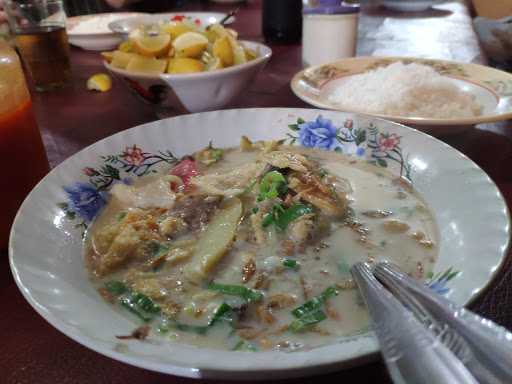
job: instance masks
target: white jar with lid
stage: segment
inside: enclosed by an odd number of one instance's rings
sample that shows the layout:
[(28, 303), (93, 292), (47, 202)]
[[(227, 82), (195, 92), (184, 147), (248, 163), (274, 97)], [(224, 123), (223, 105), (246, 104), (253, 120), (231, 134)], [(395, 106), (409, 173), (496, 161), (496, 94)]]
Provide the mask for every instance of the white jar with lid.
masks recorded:
[(355, 56), (357, 39), (357, 31), (359, 11), (359, 5), (346, 3), (339, 0), (316, 0), (304, 5), (303, 14), (302, 56), (304, 67), (327, 63), (342, 58)]

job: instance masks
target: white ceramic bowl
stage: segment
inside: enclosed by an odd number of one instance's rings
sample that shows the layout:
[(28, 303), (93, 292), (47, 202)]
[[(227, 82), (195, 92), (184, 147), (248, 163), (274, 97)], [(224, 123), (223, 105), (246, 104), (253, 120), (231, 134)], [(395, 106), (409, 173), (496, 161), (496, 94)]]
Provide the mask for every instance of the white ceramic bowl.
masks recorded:
[[(108, 13), (70, 17), (67, 21), (67, 29), (68, 39), (71, 44), (86, 50), (100, 51), (113, 49), (119, 45), (122, 41), (124, 37), (112, 32), (108, 28), (108, 24), (114, 19), (123, 19), (128, 20), (145, 15), (142, 13), (132, 13), (126, 12), (124, 13)], [(82, 22), (90, 21), (95, 20), (98, 24), (97, 29), (92, 28), (88, 31), (74, 29)]]
[[(127, 38), (130, 32), (142, 25), (149, 25), (157, 23), (161, 21), (169, 21), (176, 17), (184, 17), (199, 21), (201, 26), (206, 26), (211, 24), (218, 23), (224, 19), (227, 14), (216, 12), (184, 12), (182, 13), (165, 13), (151, 14), (133, 18), (132, 17), (121, 19), (111, 22), (108, 26), (111, 31), (125, 38)], [(237, 19), (233, 15), (224, 22), (225, 25), (233, 23)]]
[[(97, 213), (104, 195), (95, 188), (140, 176), (172, 161), (171, 154), (180, 157), (204, 147), (212, 140), (215, 146), (224, 147), (237, 145), (242, 134), (256, 140), (287, 139), (299, 133), (311, 142), (312, 135), (322, 135), (321, 143), (336, 143), (338, 135), (343, 135), (344, 143), (333, 145), (340, 147), (344, 153), (371, 161), (386, 159), (377, 163), (398, 175), (403, 169), (435, 214), (440, 230), (440, 254), (434, 272), (459, 271), (451, 280), (435, 280), (431, 287), (459, 304), (465, 304), (486, 286), (504, 259), (510, 236), (508, 211), (500, 192), (486, 174), (468, 158), (449, 146), (427, 135), (398, 124), (375, 118), (347, 113), (314, 109), (276, 109), (238, 109), (186, 115), (154, 122), (121, 132), (92, 145), (60, 164), (36, 186), (20, 208), (12, 229), (9, 248), (10, 264), (17, 284), (25, 298), (41, 316), (62, 332), (83, 345), (109, 357), (137, 366), (175, 375), (224, 379), (265, 379), (297, 376), (342, 369), (375, 357), (379, 347), (371, 333), (356, 335), (333, 340), (332, 344), (310, 350), (290, 353), (271, 351), (253, 353), (225, 351), (181, 345), (152, 334), (146, 342), (119, 340), (114, 335), (128, 335), (137, 325), (133, 318), (116, 311), (101, 298), (88, 279), (82, 259), (82, 238), (83, 224)], [(298, 132), (290, 128), (299, 118), (305, 119)], [(336, 130), (328, 129), (325, 119), (331, 120)]]
[(98, 51), (110, 50), (118, 46), (122, 42), (122, 38), (113, 33), (93, 34), (74, 34), (68, 33), (69, 43), (85, 50)]
[(257, 58), (247, 63), (213, 71), (188, 74), (166, 74), (156, 75), (136, 73), (116, 68), (104, 62), (105, 67), (115, 75), (124, 80), (131, 90), (144, 101), (155, 106), (157, 113), (163, 113), (169, 109), (185, 112), (197, 112), (218, 109), (224, 107), (243, 91), (248, 89), (253, 79), (263, 68), (271, 56), (272, 52), (270, 48), (260, 43), (245, 41), (241, 41), (245, 46), (260, 53)]

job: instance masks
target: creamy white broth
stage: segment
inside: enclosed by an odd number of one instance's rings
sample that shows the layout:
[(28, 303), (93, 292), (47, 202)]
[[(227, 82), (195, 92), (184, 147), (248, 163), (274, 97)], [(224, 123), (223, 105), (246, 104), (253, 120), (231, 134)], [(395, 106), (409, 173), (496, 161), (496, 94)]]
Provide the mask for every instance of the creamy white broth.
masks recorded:
[[(314, 206), (317, 221), (313, 238), (293, 247), (293, 252), (283, 245), (289, 238), (293, 221), (283, 233), (272, 226), (264, 228), (265, 240), (261, 245), (256, 240), (251, 215), (263, 214), (266, 202), (257, 203), (258, 184), (249, 191), (244, 172), (253, 172), (264, 155), (256, 148), (250, 151), (235, 149), (225, 150), (220, 161), (200, 168), (201, 175), (223, 175), (236, 171), (224, 190), (239, 191), (238, 197), (242, 202), (243, 215), (237, 227), (236, 238), (213, 268), (198, 281), (190, 275), (190, 265), (194, 265), (198, 243), (220, 210), (224, 210), (232, 197), (224, 196), (213, 209), (202, 228), (165, 238), (165, 242), (170, 248), (159, 268), (149, 269), (144, 247), (139, 244), (162, 240), (161, 224), (177, 207), (141, 208), (133, 207), (134, 200), (126, 197), (121, 202), (116, 193), (88, 233), (86, 252), (91, 278), (106, 298), (113, 299), (102, 286), (108, 281), (121, 280), (134, 292), (142, 292), (163, 309), (148, 323), (164, 331), (161, 335), (174, 341), (221, 349), (260, 350), (276, 349), (286, 351), (306, 349), (333, 342), (342, 337), (357, 334), (368, 329), (368, 316), (349, 273), (350, 266), (359, 261), (391, 260), (406, 272), (420, 279), (433, 269), (438, 250), (438, 235), (435, 220), (425, 203), (417, 193), (386, 170), (336, 153), (295, 147), (280, 147), (280, 151), (303, 154), (315, 165), (313, 172), (322, 171), (329, 183), (340, 188), (336, 193), (347, 198), (349, 209), (340, 217), (325, 219), (323, 211)], [(150, 230), (133, 243), (139, 253), (112, 268), (98, 269), (109, 246), (109, 234), (118, 225), (120, 213), (152, 212)], [(329, 287), (336, 287), (338, 295), (327, 299), (320, 309), (326, 318), (297, 332), (290, 331), (287, 327), (297, 319), (291, 311), (322, 293)], [(216, 283), (242, 286), (262, 293), (264, 299), (246, 304), (241, 298), (208, 290), (210, 280)], [(239, 316), (231, 323), (222, 320), (205, 328), (223, 302), (232, 307)], [(138, 180), (138, 188), (154, 184), (156, 189), (162, 188), (156, 177)], [(183, 249), (191, 249), (189, 256), (176, 260), (174, 247), (180, 250), (183, 243)], [(252, 265), (256, 271), (244, 282), (244, 266)], [(299, 268), (287, 268), (282, 265), (285, 259), (295, 260)], [(151, 191), (147, 193), (155, 204), (163, 204)], [(200, 335), (193, 326), (203, 327)], [(178, 202), (183, 196), (179, 193), (174, 197)], [(259, 206), (259, 213), (253, 213), (254, 206)], [(126, 214), (123, 220), (132, 218)]]

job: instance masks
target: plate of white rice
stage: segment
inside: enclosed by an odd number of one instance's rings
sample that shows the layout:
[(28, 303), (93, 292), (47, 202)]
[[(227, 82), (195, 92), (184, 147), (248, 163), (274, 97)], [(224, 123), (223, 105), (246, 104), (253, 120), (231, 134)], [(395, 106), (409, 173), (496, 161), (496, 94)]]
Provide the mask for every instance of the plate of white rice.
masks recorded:
[(357, 112), (415, 125), (467, 125), (504, 120), (512, 118), (512, 74), (477, 64), (468, 64), (439, 60), (397, 57), (357, 57), (308, 68), (295, 75), (291, 83), (292, 89), (297, 96), (308, 103), (318, 107), (350, 112)]

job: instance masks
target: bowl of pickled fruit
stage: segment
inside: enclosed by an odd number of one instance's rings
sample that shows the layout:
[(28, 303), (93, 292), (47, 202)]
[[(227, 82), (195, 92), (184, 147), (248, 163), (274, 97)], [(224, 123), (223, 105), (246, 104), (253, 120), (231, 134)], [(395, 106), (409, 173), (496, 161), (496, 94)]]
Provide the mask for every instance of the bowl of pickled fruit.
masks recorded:
[(154, 105), (158, 115), (165, 115), (165, 111), (196, 112), (218, 109), (226, 106), (236, 97), (249, 87), (251, 83), (270, 58), (272, 53), (270, 48), (260, 43), (239, 40), (237, 32), (218, 23), (203, 27), (187, 20), (181, 21), (162, 21), (154, 24), (142, 26), (132, 31), (127, 40), (121, 43), (116, 50), (102, 53), (105, 67), (112, 73), (123, 80), (134, 94), (145, 102)]

